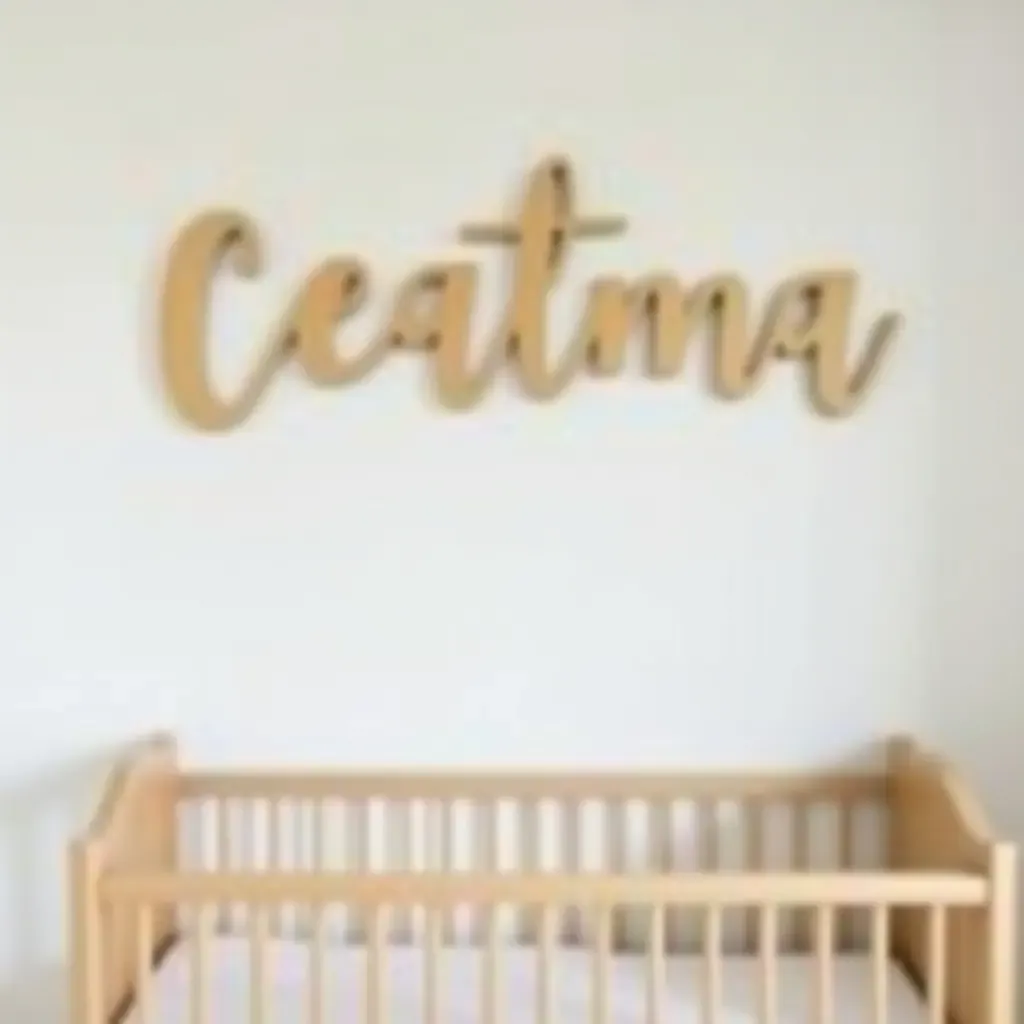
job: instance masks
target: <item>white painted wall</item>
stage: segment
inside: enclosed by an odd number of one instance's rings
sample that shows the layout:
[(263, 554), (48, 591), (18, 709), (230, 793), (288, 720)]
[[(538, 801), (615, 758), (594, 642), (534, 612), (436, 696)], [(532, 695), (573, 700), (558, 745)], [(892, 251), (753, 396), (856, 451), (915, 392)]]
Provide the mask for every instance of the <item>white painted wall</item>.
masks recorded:
[(987, 15), (960, 15), (945, 37), (941, 97), (947, 128), (946, 158), (935, 170), (945, 198), (937, 260), (939, 288), (934, 301), (942, 316), (938, 435), (941, 449), (940, 544), (937, 561), (937, 648), (941, 656), (934, 693), (941, 698), (943, 746), (974, 775), (998, 821), (1024, 841), (1024, 787), (1021, 770), (1021, 736), (1024, 729), (1024, 642), (1020, 616), (1024, 605), (1024, 460), (1019, 449), (1024, 432), (1024, 347), (1019, 343), (1021, 254), (1024, 250), (1024, 125), (1019, 110), (1024, 93), (1024, 67), (1019, 60), (1024, 33), (1024, 6), (990, 3)]
[[(965, 346), (1010, 343), (1008, 298), (985, 280), (986, 267), (1014, 259), (1022, 227), (988, 200), (983, 228), (968, 213), (990, 174), (1016, 188), (1006, 129), (1014, 109), (998, 77), (1012, 55), (1012, 5), (741, 0), (689, 3), (563, 0), (437, 4), (178, 0), (161, 8), (116, 0), (40, 5), (11, 0), (0, 10), (0, 432), (4, 484), (0, 509), (0, 675), (7, 687), (0, 746), (0, 857), (0, 974), (23, 986), (57, 947), (60, 920), (59, 853), (69, 815), (89, 789), (73, 766), (113, 740), (158, 725), (176, 728), (189, 759), (347, 762), (808, 763), (845, 754), (898, 727), (944, 737), (978, 765), (993, 793), (1006, 766), (982, 755), (987, 708), (999, 706), (1008, 736), (1020, 708), (999, 701), (1014, 680), (1013, 586), (1002, 561), (1022, 499), (1020, 458), (987, 449), (996, 408), (1017, 419), (1010, 378)], [(154, 375), (156, 273), (172, 232), (202, 206), (229, 203), (256, 215), (266, 234), (269, 270), (256, 286), (229, 286), (218, 314), (218, 373), (228, 382), (305, 271), (331, 251), (363, 254), (381, 284), (367, 332), (403, 274), (419, 262), (452, 255), (459, 222), (499, 212), (533, 158), (561, 149), (576, 158), (584, 204), (629, 215), (627, 237), (578, 250), (552, 319), (556, 334), (568, 331), (590, 274), (672, 267), (685, 277), (736, 267), (762, 297), (779, 278), (813, 264), (848, 262), (864, 273), (858, 324), (898, 307), (908, 325), (874, 396), (852, 420), (832, 424), (812, 416), (793, 368), (781, 365), (757, 398), (729, 407), (707, 396), (696, 362), (688, 380), (657, 387), (639, 377), (578, 386), (551, 407), (532, 406), (504, 385), (473, 415), (452, 418), (430, 404), (422, 360), (409, 356), (351, 392), (315, 392), (293, 373), (241, 433), (215, 438), (190, 433), (167, 412)], [(966, 505), (965, 474), (1003, 510), (984, 539), (985, 569), (937, 576), (938, 552), (974, 565), (969, 539), (991, 516)], [(494, 323), (503, 267), (494, 253), (479, 252), (490, 290), (479, 323)], [(971, 334), (966, 316), (994, 300), (984, 337)], [(969, 680), (974, 726), (958, 740), (962, 699)], [(1024, 802), (1001, 793), (1000, 803), (1024, 831)], [(977, 664), (965, 652), (990, 644), (1000, 653)], [(959, 613), (974, 591), (985, 595), (967, 622)]]

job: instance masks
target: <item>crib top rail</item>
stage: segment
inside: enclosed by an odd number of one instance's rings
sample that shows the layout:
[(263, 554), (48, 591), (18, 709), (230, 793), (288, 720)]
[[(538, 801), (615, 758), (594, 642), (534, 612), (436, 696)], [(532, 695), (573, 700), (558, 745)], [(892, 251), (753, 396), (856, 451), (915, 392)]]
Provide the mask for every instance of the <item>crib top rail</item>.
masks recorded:
[(144, 844), (137, 836), (163, 823), (165, 832), (173, 829), (173, 808), (177, 802), (208, 798), (222, 800), (241, 799), (443, 801), (625, 801), (768, 802), (772, 800), (808, 804), (818, 801), (854, 804), (863, 801), (884, 803), (900, 821), (899, 832), (942, 837), (942, 844), (929, 840), (921, 850), (907, 838), (892, 865), (917, 868), (987, 871), (991, 851), (1001, 844), (974, 793), (952, 766), (903, 736), (889, 740), (887, 764), (882, 771), (792, 771), (716, 773), (667, 771), (474, 770), (268, 770), (230, 771), (181, 768), (173, 736), (157, 733), (129, 746), (113, 771), (82, 839), (120, 862), (137, 860)]
[(712, 799), (719, 801), (752, 799), (825, 800), (849, 801), (883, 799), (886, 791), (885, 774), (848, 772), (698, 773), (628, 771), (470, 771), (408, 770), (363, 772), (297, 771), (190, 771), (182, 774), (178, 791), (181, 798), (251, 799), (256, 798), (326, 799), (457, 800), (543, 799), (558, 800), (625, 800)]

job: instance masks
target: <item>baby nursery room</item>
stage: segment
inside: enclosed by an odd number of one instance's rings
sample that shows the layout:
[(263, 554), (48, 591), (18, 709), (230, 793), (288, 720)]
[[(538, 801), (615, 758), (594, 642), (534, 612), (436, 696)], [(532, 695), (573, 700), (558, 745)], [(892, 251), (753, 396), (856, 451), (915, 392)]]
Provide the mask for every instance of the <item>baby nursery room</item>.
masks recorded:
[(33, 1024), (1005, 1024), (1020, 1020), (1021, 650), (1019, 626), (1024, 480), (1012, 272), (1023, 242), (1022, 11), (1002, 0), (842, 4), (776, 0), (441, 3), (221, 0), (161, 5), (9, 1), (0, 11), (0, 427), (3, 433), (0, 815), (0, 1021)]

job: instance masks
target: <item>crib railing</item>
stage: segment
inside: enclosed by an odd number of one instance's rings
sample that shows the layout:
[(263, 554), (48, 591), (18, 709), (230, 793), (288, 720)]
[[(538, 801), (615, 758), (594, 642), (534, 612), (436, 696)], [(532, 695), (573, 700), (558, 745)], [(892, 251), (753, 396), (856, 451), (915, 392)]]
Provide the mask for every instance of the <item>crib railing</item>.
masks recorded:
[[(563, 776), (533, 774), (323, 775), (242, 775), (201, 773), (181, 777), (179, 863), (188, 869), (213, 871), (258, 870), (385, 872), (640, 873), (845, 870), (883, 866), (885, 855), (885, 776), (864, 774), (776, 775), (583, 774)], [(729, 950), (757, 949), (761, 917), (752, 909), (735, 907), (723, 914), (723, 943)], [(483, 912), (458, 908), (444, 914), (443, 933), (447, 942), (484, 943), (489, 923)], [(664, 922), (668, 949), (675, 953), (699, 947), (700, 922), (684, 908), (669, 908)], [(784, 948), (809, 952), (814, 942), (811, 915), (802, 908), (787, 908), (776, 923)], [(835, 927), (841, 949), (867, 942), (868, 916), (855, 908), (837, 908)], [(643, 924), (627, 905), (611, 915), (612, 947), (620, 950), (643, 938)], [(273, 909), (268, 926), (274, 936), (308, 934), (308, 913), (288, 903)], [(327, 932), (359, 944), (365, 938), (365, 926), (355, 908), (339, 909), (328, 916)], [(528, 907), (501, 916), (500, 928), (513, 927), (522, 941), (536, 941), (538, 920)], [(420, 915), (400, 906), (389, 925), (390, 941), (412, 941)], [(560, 942), (583, 941), (586, 923), (578, 907), (567, 907), (559, 922)], [(220, 933), (244, 928), (244, 905), (220, 907), (217, 923)]]
[(814, 1020), (826, 1024), (835, 1021), (832, 980), (836, 953), (835, 918), (841, 908), (866, 908), (871, 919), (872, 1024), (888, 1024), (889, 915), (898, 907), (924, 907), (928, 916), (929, 1024), (946, 1024), (947, 914), (954, 908), (983, 906), (990, 895), (986, 878), (969, 874), (813, 873), (726, 873), (707, 875), (524, 875), (413, 873), (354, 874), (121, 872), (106, 875), (100, 886), (101, 903), (131, 914), (136, 945), (135, 1002), (138, 1024), (152, 1024), (152, 970), (153, 922), (166, 907), (193, 908), (190, 1024), (212, 1024), (208, 998), (210, 938), (217, 906), (228, 900), (250, 906), (251, 1024), (285, 1024), (270, 1020), (270, 915), (284, 901), (297, 900), (309, 908), (314, 923), (309, 948), (307, 1024), (323, 1024), (341, 1009), (326, 1005), (324, 913), (334, 903), (357, 907), (365, 924), (365, 971), (361, 1002), (362, 1024), (381, 1024), (388, 1019), (388, 922), (396, 912), (419, 908), (425, 913), (425, 928), (417, 944), (422, 949), (424, 1024), (442, 1024), (443, 920), (453, 907), (466, 903), (481, 911), (485, 923), (480, 992), (481, 1024), (502, 1024), (502, 954), (516, 941), (503, 937), (497, 923), (500, 907), (528, 908), (534, 916), (537, 989), (535, 1024), (552, 1024), (561, 918), (569, 907), (581, 909), (591, 920), (592, 983), (590, 1017), (592, 1024), (609, 1024), (609, 993), (614, 911), (624, 905), (642, 908), (646, 934), (638, 950), (646, 962), (647, 1024), (665, 1024), (666, 915), (671, 908), (689, 908), (702, 917), (703, 1005), (705, 1024), (719, 1024), (723, 1018), (723, 975), (722, 918), (727, 910), (743, 909), (758, 916), (760, 993), (758, 1018), (761, 1024), (777, 1024), (778, 1012), (779, 913), (785, 909), (799, 909), (811, 915), (816, 978)]
[[(995, 837), (953, 770), (902, 739), (891, 742), (883, 774), (448, 774), (220, 773), (180, 771), (173, 739), (160, 735), (133, 748), (113, 774), (93, 822), (69, 850), (70, 1007), (74, 1024), (110, 1024), (135, 1003), (143, 1016), (153, 995), (152, 963), (176, 941), (189, 943), (193, 970), (192, 1024), (211, 1024), (204, 999), (213, 934), (234, 931), (251, 945), (254, 995), (266, 994), (275, 936), (296, 936), (309, 944), (310, 1022), (324, 1022), (324, 951), (341, 940), (366, 949), (364, 1024), (381, 1024), (387, 1015), (386, 963), (402, 945), (423, 950), (426, 1024), (440, 1024), (444, 952), (453, 945), (471, 945), (482, 960), (481, 1014), (484, 1024), (498, 1024), (502, 970), (509, 948), (526, 946), (538, 958), (538, 1021), (549, 1022), (558, 951), (569, 945), (593, 955), (593, 1022), (608, 1019), (608, 977), (620, 951), (644, 957), (647, 963), (649, 1024), (661, 1024), (666, 960), (677, 953), (696, 953), (704, 963), (705, 1019), (712, 1024), (722, 1016), (721, 988), (726, 955), (751, 952), (760, 966), (762, 1022), (774, 1024), (780, 956), (807, 951), (817, 963), (819, 1024), (831, 1024), (832, 970), (837, 954), (852, 949), (871, 951), (874, 1021), (883, 1024), (887, 1010), (885, 961), (893, 956), (927, 994), (932, 1024), (1011, 1024), (1016, 972), (1016, 850)], [(268, 1024), (266, 1000), (253, 998), (253, 1021)]]

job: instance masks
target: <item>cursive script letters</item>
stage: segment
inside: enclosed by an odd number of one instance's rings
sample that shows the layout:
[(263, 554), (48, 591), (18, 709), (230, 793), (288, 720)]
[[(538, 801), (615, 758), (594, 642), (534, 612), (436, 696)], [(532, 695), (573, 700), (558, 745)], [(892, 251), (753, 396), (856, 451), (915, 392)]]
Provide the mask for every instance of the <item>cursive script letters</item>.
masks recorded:
[(258, 229), (245, 215), (229, 211), (206, 213), (189, 224), (177, 238), (171, 250), (162, 301), (162, 367), (169, 394), (179, 413), (199, 429), (223, 431), (240, 425), (251, 414), (285, 358), (288, 347), (287, 331), (275, 332), (233, 403), (219, 398), (209, 383), (206, 353), (209, 288), (221, 261), (230, 255), (237, 274), (252, 278), (260, 271), (261, 253)]
[(626, 226), (618, 217), (580, 217), (576, 211), (572, 167), (565, 158), (550, 158), (532, 169), (515, 222), (465, 226), (463, 241), (516, 247), (508, 303), (480, 358), (470, 354), (478, 276), (477, 266), (469, 262), (438, 263), (417, 268), (398, 289), (388, 323), (367, 343), (341, 344), (342, 327), (364, 307), (371, 283), (369, 269), (354, 256), (335, 256), (324, 261), (308, 276), (259, 350), (237, 395), (228, 400), (217, 393), (208, 376), (208, 314), (212, 287), (220, 267), (229, 257), (236, 274), (252, 278), (261, 271), (262, 249), (258, 228), (245, 214), (234, 211), (204, 212), (184, 227), (171, 246), (163, 285), (160, 342), (163, 375), (171, 401), (181, 416), (198, 429), (227, 432), (250, 417), (278, 372), (292, 357), (312, 384), (333, 387), (364, 380), (395, 351), (419, 351), (432, 363), (435, 394), (443, 407), (460, 411), (478, 406), (503, 366), (510, 366), (526, 394), (541, 401), (559, 396), (580, 376), (613, 377), (623, 373), (628, 342), (639, 329), (645, 337), (645, 368), (652, 379), (676, 379), (682, 374), (693, 337), (704, 328), (711, 338), (714, 391), (726, 400), (749, 397), (763, 381), (773, 358), (796, 358), (807, 363), (810, 399), (824, 416), (847, 415), (859, 406), (876, 380), (900, 322), (898, 314), (888, 313), (876, 320), (861, 354), (851, 361), (849, 347), (857, 278), (851, 270), (810, 271), (783, 282), (772, 296), (759, 323), (754, 322), (748, 289), (736, 275), (724, 273), (697, 280), (689, 287), (671, 273), (661, 272), (638, 278), (602, 277), (590, 282), (577, 328), (558, 357), (548, 339), (547, 304), (566, 267), (574, 240), (620, 233)]

